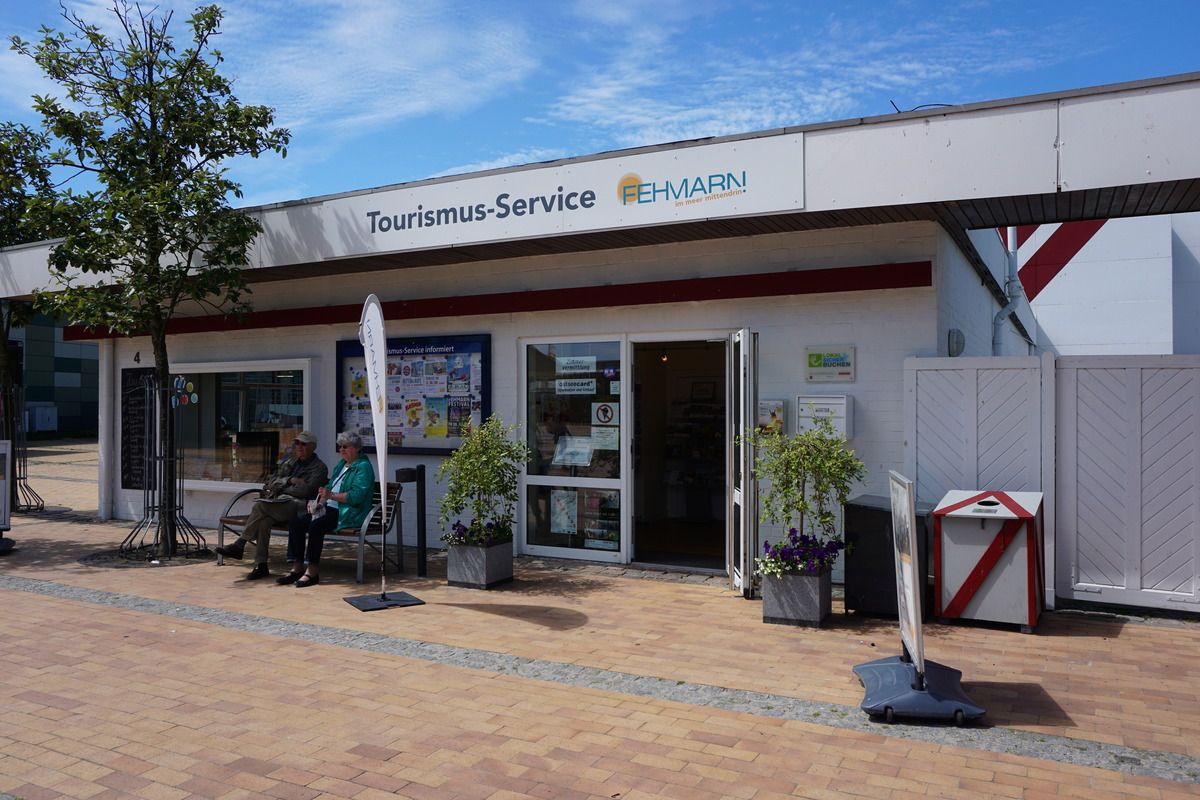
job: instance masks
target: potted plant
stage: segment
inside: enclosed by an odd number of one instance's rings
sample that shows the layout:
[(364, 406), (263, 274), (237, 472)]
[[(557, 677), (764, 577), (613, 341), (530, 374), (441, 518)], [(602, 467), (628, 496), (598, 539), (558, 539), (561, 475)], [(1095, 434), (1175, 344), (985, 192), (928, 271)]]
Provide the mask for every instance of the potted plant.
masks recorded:
[(762, 556), (756, 559), (756, 572), (762, 583), (764, 623), (818, 626), (830, 615), (832, 600), (831, 567), (845, 541), (837, 536), (836, 509), (846, 502), (852, 483), (862, 477), (866, 467), (847, 446), (828, 419), (818, 417), (812, 429), (791, 435), (761, 430), (747, 431), (748, 440), (755, 448), (754, 476), (769, 485), (760, 498), (761, 519), (783, 525), (788, 534), (775, 544), (764, 539)]
[(489, 588), (513, 580), (513, 539), (514, 509), (519, 497), (519, 475), (530, 454), (526, 443), (512, 438), (516, 426), (506, 426), (498, 415), (493, 414), (482, 426), (469, 428), (460, 446), (437, 470), (438, 480), (447, 482), (447, 490), (439, 502), (441, 525), (447, 531), (441, 539), (447, 544), (447, 580), (450, 585), (472, 588)]

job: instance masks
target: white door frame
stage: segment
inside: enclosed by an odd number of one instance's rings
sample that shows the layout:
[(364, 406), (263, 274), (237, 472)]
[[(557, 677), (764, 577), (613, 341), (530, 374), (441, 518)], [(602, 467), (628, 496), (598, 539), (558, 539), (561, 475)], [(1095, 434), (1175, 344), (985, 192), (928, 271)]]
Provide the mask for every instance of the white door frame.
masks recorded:
[[(738, 435), (757, 420), (757, 333), (748, 327), (727, 334), (727, 492), (727, 557), (730, 588), (741, 593), (747, 600), (754, 597), (753, 571), (758, 539), (757, 483), (753, 473), (753, 449), (746, 441), (739, 442)], [(735, 541), (734, 526), (740, 527), (740, 540)], [(740, 481), (735, 478), (740, 472)]]
[(569, 487), (607, 489), (618, 489), (621, 497), (621, 528), (620, 547), (619, 551), (588, 550), (586, 560), (628, 563), (631, 546), (630, 462), (631, 442), (629, 404), (632, 392), (627, 375), (630, 363), (627, 336), (623, 334), (592, 333), (584, 335), (557, 335), (517, 337), (517, 348), (519, 367), (519, 419), (521, 435), (527, 438), (529, 429), (528, 410), (527, 347), (531, 345), (588, 342), (618, 342), (620, 357), (620, 391), (621, 417), (619, 447), (622, 455), (620, 473), (618, 479), (582, 478), (559, 476), (534, 476), (532, 480), (524, 468), (521, 473), (517, 520), (516, 553), (567, 559), (582, 560), (580, 549), (527, 544), (527, 499), (529, 486), (555, 485)]

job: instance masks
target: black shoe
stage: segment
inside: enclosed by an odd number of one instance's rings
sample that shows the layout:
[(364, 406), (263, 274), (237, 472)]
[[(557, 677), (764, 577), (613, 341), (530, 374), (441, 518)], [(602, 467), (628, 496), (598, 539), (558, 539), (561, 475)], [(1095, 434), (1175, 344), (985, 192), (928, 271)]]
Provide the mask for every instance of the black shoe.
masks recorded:
[(247, 580), (255, 580), (271, 576), (267, 565), (264, 563), (260, 563), (255, 566), (247, 576)]
[(295, 584), (296, 588), (302, 588), (318, 584), (320, 581), (319, 575), (315, 576), (308, 576), (306, 575), (297, 580)]
[(301, 572), (291, 572), (276, 578), (276, 584), (285, 585), (294, 583), (305, 573)]
[(228, 546), (220, 546), (216, 548), (217, 554), (223, 557), (239, 560), (243, 558), (245, 546), (245, 541), (240, 539), (235, 543)]

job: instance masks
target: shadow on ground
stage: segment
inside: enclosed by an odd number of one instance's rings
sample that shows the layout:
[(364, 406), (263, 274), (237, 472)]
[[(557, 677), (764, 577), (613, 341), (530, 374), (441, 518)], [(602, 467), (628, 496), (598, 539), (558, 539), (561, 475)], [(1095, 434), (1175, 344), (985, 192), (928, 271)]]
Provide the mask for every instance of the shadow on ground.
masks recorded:
[(1039, 725), (1077, 727), (1069, 715), (1040, 684), (1027, 682), (1007, 682), (963, 681), (961, 685), (965, 693), (977, 704), (987, 710), (986, 720), (988, 724), (1008, 727)]
[(438, 602), (433, 605), (459, 608), (521, 621), (540, 626), (549, 630), (564, 631), (582, 627), (588, 623), (589, 617), (582, 612), (554, 606), (478, 603), (454, 603)]

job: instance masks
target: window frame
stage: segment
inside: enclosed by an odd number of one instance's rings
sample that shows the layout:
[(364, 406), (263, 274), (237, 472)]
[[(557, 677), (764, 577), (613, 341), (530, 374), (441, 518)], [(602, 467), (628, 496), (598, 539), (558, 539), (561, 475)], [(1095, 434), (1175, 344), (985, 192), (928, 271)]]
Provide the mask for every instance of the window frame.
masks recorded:
[[(312, 413), (312, 385), (313, 381), (312, 366), (314, 358), (293, 358), (291, 359), (263, 359), (239, 361), (189, 362), (172, 363), (169, 368), (172, 374), (274, 371), (290, 369), (302, 371), (303, 413), (306, 429), (313, 430)], [(253, 488), (261, 486), (261, 482), (199, 480), (184, 477), (184, 491), (228, 492), (232, 489), (240, 489)]]

